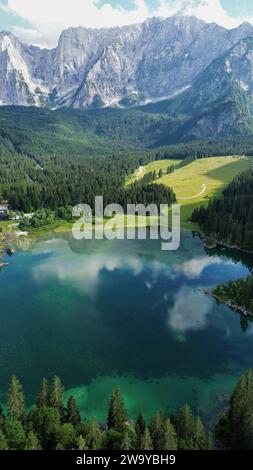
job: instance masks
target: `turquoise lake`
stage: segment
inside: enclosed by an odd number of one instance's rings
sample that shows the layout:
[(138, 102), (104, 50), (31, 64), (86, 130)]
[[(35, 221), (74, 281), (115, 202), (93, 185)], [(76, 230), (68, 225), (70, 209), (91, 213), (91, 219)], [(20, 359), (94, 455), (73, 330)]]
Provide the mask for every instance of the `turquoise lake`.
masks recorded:
[(222, 407), (238, 378), (245, 369), (253, 366), (253, 325), (223, 305), (219, 305), (203, 293), (202, 287), (209, 287), (247, 275), (253, 264), (253, 257), (225, 250), (206, 250), (198, 236), (184, 231), (180, 249), (175, 252), (162, 252), (160, 241), (73, 241), (71, 234), (47, 236), (30, 246), (24, 241), (13, 257), (6, 259), (10, 266), (0, 271), (0, 388), (3, 402), (11, 375), (16, 374), (23, 384), (29, 406), (36, 396), (41, 379), (59, 375), (64, 383), (66, 398), (72, 393), (77, 399), (84, 417), (96, 415), (102, 423), (105, 419), (108, 400), (114, 387), (120, 385), (129, 412), (132, 418), (142, 409), (148, 417), (162, 407), (167, 413), (187, 402), (204, 417), (214, 413)]

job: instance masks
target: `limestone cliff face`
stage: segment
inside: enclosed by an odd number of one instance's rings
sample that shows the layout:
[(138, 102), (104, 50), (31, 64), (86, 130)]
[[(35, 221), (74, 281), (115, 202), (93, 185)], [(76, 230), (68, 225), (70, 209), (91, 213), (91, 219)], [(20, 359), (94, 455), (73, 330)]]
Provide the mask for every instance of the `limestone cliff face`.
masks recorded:
[(183, 94), (179, 97), (176, 104), (178, 112), (189, 114), (193, 117), (188, 124), (186, 136), (200, 138), (212, 135), (245, 131), (252, 129), (253, 107), (253, 38), (249, 37), (240, 41), (227, 52), (212, 62), (208, 68), (197, 77), (190, 90)]
[(167, 19), (153, 18), (141, 24), (119, 28), (101, 29), (70, 28), (62, 33), (57, 47), (52, 50), (41, 49), (23, 44), (10, 33), (0, 33), (0, 104), (30, 105), (55, 107), (64, 105), (79, 108), (114, 105), (134, 93), (136, 102), (145, 102), (170, 97), (192, 85), (198, 75), (202, 72), (218, 57), (227, 52), (242, 39), (253, 35), (253, 27), (247, 23), (233, 30), (227, 30), (215, 24), (208, 24), (193, 17), (178, 15)]

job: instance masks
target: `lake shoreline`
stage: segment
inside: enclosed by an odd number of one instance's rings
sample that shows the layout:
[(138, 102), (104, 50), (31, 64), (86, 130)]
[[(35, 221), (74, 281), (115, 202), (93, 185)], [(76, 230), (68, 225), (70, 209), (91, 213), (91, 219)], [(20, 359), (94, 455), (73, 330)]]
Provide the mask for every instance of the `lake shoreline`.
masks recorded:
[[(10, 243), (16, 244), (19, 239), (25, 238), (29, 240), (35, 241), (41, 238), (51, 234), (71, 234), (74, 221), (71, 222), (67, 221), (62, 221), (62, 223), (54, 227), (42, 227), (33, 229), (29, 231), (29, 229), (25, 235), (21, 235), (20, 231), (17, 226), (15, 230), (11, 230), (11, 224), (4, 229), (0, 237), (0, 260), (2, 258), (7, 247)], [(138, 225), (135, 223), (136, 230), (141, 228), (145, 228), (150, 229), (151, 225), (150, 219), (147, 223), (141, 220)], [(130, 220), (128, 226), (126, 220), (117, 228), (127, 230), (127, 228), (134, 228), (134, 223)], [(191, 227), (183, 227), (181, 231), (185, 231), (195, 233), (199, 233)], [(93, 224), (92, 228), (95, 233), (96, 224)], [(108, 219), (104, 219), (103, 223), (108, 222)]]
[[(241, 252), (246, 254), (253, 255), (253, 251), (247, 250), (240, 247), (236, 245), (231, 245), (228, 243), (224, 241), (218, 240), (207, 235), (202, 232), (198, 232), (200, 238), (202, 242), (205, 247), (206, 248), (210, 250), (221, 247), (221, 248), (225, 248)], [(210, 246), (207, 242), (208, 238), (212, 240), (212, 244)]]
[(204, 288), (203, 290), (205, 294), (213, 298), (217, 301), (222, 303), (226, 305), (231, 309), (235, 311), (241, 315), (245, 317), (248, 317), (253, 318), (253, 313), (242, 306), (237, 304), (230, 301), (228, 301), (216, 295), (212, 290)]
[[(187, 401), (195, 409), (200, 409), (205, 419), (223, 405), (224, 394), (228, 394), (237, 378), (237, 371), (242, 362), (247, 366), (248, 354), (240, 345), (247, 343), (251, 352), (253, 347), (249, 336), (245, 339), (239, 320), (223, 307), (194, 292), (198, 286), (207, 287), (213, 283), (214, 269), (220, 272), (220, 265), (213, 266), (212, 259), (206, 256), (200, 238), (187, 231), (182, 231), (182, 243), (178, 252), (162, 253), (158, 241), (112, 241), (88, 243), (72, 243), (71, 235), (51, 234), (26, 247), (26, 240), (20, 241), (20, 247), (9, 263), (9, 267), (1, 272), (1, 334), (7, 346), (0, 352), (3, 366), (4, 388), (13, 372), (13, 365), (17, 364), (16, 373), (20, 380), (26, 383), (27, 395), (31, 396), (38, 387), (38, 376), (51, 377), (54, 373), (62, 377), (68, 391), (77, 398), (84, 417), (97, 414), (99, 419), (104, 420), (104, 410), (101, 406), (113, 388), (120, 386), (127, 400), (130, 416), (135, 416), (142, 407), (149, 419), (155, 410), (162, 408), (169, 410), (178, 409)], [(221, 258), (220, 264), (224, 267), (221, 280), (225, 282), (233, 277), (234, 265)], [(226, 364), (233, 360), (232, 350), (241, 350), (241, 355), (232, 370)], [(204, 256), (207, 263), (196, 271), (196, 265)], [(223, 333), (225, 328), (231, 328), (233, 335), (228, 339)], [(244, 276), (247, 270), (241, 263), (238, 268), (239, 275)], [(88, 384), (82, 393), (80, 387), (82, 383)], [(66, 345), (71, 353), (66, 355)], [(178, 324), (178, 311), (181, 319)]]

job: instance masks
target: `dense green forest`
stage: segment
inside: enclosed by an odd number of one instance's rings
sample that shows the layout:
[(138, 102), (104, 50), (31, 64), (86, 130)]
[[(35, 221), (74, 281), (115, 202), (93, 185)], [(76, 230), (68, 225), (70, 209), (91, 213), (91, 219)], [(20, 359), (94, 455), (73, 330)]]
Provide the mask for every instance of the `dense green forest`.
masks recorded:
[(240, 279), (236, 281), (231, 281), (223, 285), (219, 286), (212, 292), (216, 295), (225, 301), (230, 301), (234, 304), (239, 306), (243, 306), (247, 311), (253, 313), (253, 276), (249, 276), (244, 279)]
[[(116, 200), (124, 209), (127, 213), (127, 205), (140, 203), (147, 206), (155, 201), (158, 206), (162, 204), (167, 204), (169, 205), (176, 202), (176, 197), (172, 189), (163, 185), (153, 184), (149, 184), (146, 182), (141, 181), (132, 184), (125, 189), (124, 187), (107, 194), (104, 198), (104, 205), (112, 203)], [(61, 225), (62, 221), (73, 221), (72, 214), (72, 205), (61, 206), (57, 206), (57, 201), (63, 202), (56, 197), (56, 202), (52, 201), (50, 206), (55, 208), (54, 210), (44, 208), (35, 210), (32, 217), (23, 216), (20, 221), (19, 226), (21, 230), (34, 229), (43, 227), (47, 227), (51, 229)], [(87, 199), (82, 199), (80, 195), (80, 202), (84, 201), (94, 209), (94, 194), (92, 191), (92, 186), (82, 195)], [(69, 194), (70, 198), (68, 202), (74, 204), (74, 201)], [(32, 208), (29, 205), (29, 201), (27, 201), (27, 208)], [(99, 195), (104, 193), (94, 193)], [(24, 208), (23, 204), (20, 208)]]
[(194, 211), (192, 217), (192, 221), (199, 223), (204, 233), (213, 236), (217, 240), (228, 244), (237, 246), (245, 250), (253, 251), (253, 207), (252, 203), (253, 191), (253, 170), (249, 170), (236, 177), (223, 192), (221, 197), (210, 201), (207, 208), (202, 207)]
[[(206, 208), (202, 207), (193, 211), (192, 217), (192, 221), (199, 223), (204, 233), (219, 242), (227, 244), (231, 246), (235, 246), (246, 251), (253, 251), (253, 207), (252, 203), (253, 191), (253, 170), (248, 170), (234, 179), (224, 191), (220, 198), (211, 200)], [(225, 301), (243, 308), (247, 311), (253, 313), (253, 277), (251, 274), (248, 278), (232, 281), (224, 285), (218, 286), (213, 292), (216, 296)]]
[(173, 412), (171, 416), (167, 416), (161, 411), (157, 412), (152, 418), (150, 423), (146, 422), (144, 415), (141, 411), (135, 423), (129, 419), (121, 393), (119, 389), (114, 390), (108, 408), (107, 422), (102, 425), (98, 423), (95, 417), (88, 421), (82, 419), (76, 400), (72, 395), (65, 406), (63, 399), (63, 388), (60, 378), (55, 376), (50, 384), (46, 379), (42, 381), (36, 403), (29, 410), (25, 410), (25, 398), (22, 385), (14, 375), (11, 380), (7, 396), (7, 416), (0, 409), (0, 450), (76, 450), (97, 450), (101, 449), (122, 450), (211, 450), (215, 447), (227, 449), (253, 449), (253, 371), (247, 371), (242, 377), (231, 396), (228, 409), (218, 421), (215, 427), (211, 432), (205, 429), (200, 416), (193, 416), (190, 406), (186, 405), (178, 412)]
[[(8, 200), (11, 208), (28, 212), (43, 208), (47, 208), (53, 210), (82, 202), (86, 202), (93, 206), (93, 195), (104, 195), (105, 203), (112, 202), (122, 203), (132, 198), (129, 192), (125, 194), (125, 182), (126, 176), (133, 173), (135, 169), (152, 161), (166, 158), (171, 159), (188, 159), (207, 156), (237, 154), (253, 154), (253, 143), (251, 137), (226, 137), (215, 140), (174, 143), (170, 136), (170, 130), (173, 125), (169, 117), (137, 110), (123, 110), (109, 109), (89, 111), (66, 109), (55, 111), (33, 108), (5, 107), (0, 109), (0, 200)], [(150, 201), (150, 194), (146, 199)]]

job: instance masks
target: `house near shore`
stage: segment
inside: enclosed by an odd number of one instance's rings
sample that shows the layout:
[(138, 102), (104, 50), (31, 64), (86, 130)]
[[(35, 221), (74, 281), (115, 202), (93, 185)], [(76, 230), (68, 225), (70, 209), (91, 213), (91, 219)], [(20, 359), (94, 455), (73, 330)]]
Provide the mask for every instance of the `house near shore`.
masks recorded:
[(0, 220), (2, 220), (6, 218), (8, 210), (8, 204), (6, 203), (0, 203)]

